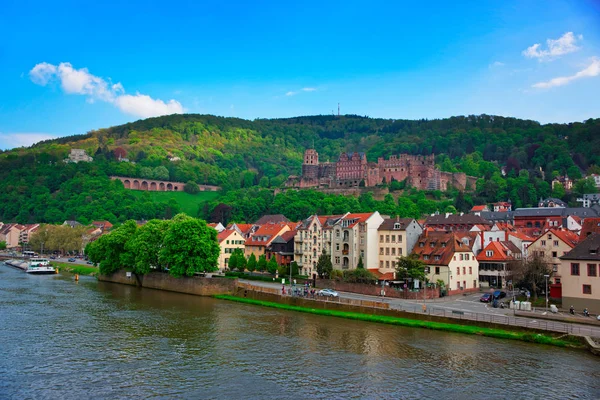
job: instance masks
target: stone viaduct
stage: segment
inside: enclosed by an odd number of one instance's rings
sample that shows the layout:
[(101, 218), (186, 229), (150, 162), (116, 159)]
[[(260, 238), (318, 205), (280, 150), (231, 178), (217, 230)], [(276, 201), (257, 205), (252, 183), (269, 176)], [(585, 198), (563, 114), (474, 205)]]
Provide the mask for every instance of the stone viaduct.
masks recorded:
[[(145, 179), (143, 178), (135, 178), (111, 176), (111, 180), (120, 180), (126, 189), (149, 191), (184, 191), (185, 183)], [(219, 191), (221, 187), (208, 185), (198, 185), (200, 191)]]

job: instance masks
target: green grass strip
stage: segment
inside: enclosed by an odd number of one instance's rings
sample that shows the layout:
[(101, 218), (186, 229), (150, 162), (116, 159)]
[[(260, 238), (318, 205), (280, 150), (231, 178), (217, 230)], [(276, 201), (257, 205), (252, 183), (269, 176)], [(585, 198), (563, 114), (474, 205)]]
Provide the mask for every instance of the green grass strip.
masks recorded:
[(74, 274), (95, 276), (98, 272), (98, 268), (96, 267), (84, 265), (70, 263), (58, 262), (52, 262), (51, 265), (60, 270), (58, 271), (68, 272)]
[(457, 324), (418, 320), (396, 317), (323, 309), (318, 309), (289, 305), (266, 301), (244, 298), (228, 295), (215, 295), (214, 298), (280, 309), (342, 318), (417, 328), (422, 328), (468, 334), (484, 336), (495, 338), (517, 340), (534, 343), (552, 345), (562, 347), (582, 347), (581, 343), (554, 338), (549, 335), (511, 331), (500, 329)]

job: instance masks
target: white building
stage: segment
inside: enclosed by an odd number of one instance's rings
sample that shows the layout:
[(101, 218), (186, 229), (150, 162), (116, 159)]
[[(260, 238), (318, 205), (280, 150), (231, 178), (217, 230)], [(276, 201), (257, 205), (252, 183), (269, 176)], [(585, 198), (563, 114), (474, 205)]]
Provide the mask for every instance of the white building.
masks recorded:
[(376, 269), (379, 265), (378, 242), (378, 229), (385, 219), (377, 212), (373, 213), (367, 213), (347, 214), (336, 222), (333, 227), (332, 248), (332, 260), (333, 268), (345, 270), (356, 268), (360, 258), (362, 258), (364, 269)]

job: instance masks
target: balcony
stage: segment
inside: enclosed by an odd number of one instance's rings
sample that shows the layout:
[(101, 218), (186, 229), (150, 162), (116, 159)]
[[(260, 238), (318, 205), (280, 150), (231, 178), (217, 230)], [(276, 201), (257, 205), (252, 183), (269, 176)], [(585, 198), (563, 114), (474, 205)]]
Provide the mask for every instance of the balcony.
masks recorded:
[(349, 254), (349, 250), (342, 250), (342, 254), (344, 255), (348, 255)]

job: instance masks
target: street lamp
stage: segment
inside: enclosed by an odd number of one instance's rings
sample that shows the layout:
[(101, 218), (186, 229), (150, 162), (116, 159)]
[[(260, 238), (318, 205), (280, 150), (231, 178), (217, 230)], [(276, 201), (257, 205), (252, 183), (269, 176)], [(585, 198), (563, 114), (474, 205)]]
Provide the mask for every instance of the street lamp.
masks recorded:
[(547, 274), (544, 275), (545, 279), (546, 289), (545, 288), (546, 311), (547, 313), (548, 309), (548, 281), (549, 275)]

